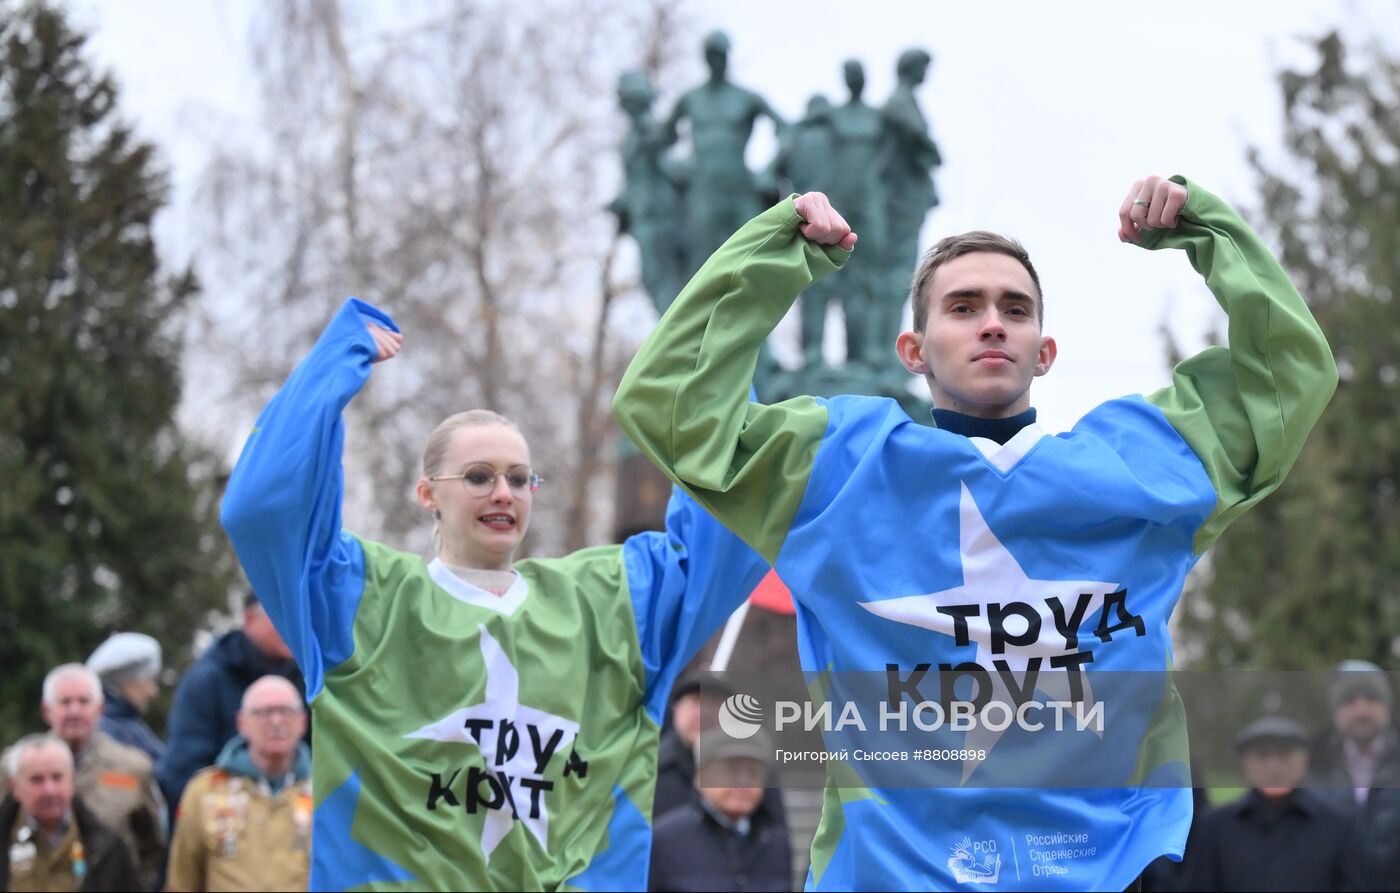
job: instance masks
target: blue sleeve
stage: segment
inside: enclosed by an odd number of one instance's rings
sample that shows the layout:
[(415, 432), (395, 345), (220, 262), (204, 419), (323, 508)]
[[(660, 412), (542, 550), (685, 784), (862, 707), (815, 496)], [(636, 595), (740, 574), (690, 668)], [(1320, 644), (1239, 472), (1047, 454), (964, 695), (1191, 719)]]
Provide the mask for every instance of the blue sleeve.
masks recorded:
[(645, 674), (645, 705), (650, 715), (660, 725), (672, 684), (694, 655), (746, 599), (770, 569), (768, 562), (716, 520), (684, 492), (674, 488), (667, 510), (665, 533), (647, 532), (630, 537), (622, 546)]
[(386, 314), (353, 298), (336, 314), (313, 348), (260, 415), (236, 465), (223, 502), (221, 518), (251, 585), (304, 673), (309, 701), (321, 690), (324, 672), (348, 658), (353, 650), (352, 625), (364, 582), (363, 552), (357, 540), (341, 529), (343, 428), (342, 411), (367, 380), (376, 348), (366, 325), (369, 321), (396, 332), (398, 328)]

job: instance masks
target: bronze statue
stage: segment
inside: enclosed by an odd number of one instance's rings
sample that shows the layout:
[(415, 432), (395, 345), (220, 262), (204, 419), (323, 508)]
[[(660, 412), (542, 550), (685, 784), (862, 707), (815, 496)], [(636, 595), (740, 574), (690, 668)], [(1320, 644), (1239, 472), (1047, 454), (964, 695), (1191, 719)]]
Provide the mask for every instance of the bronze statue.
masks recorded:
[[(823, 96), (817, 95), (810, 98), (804, 117), (787, 129), (771, 168), (770, 178), (774, 183), (772, 200), (776, 201), (780, 193), (798, 193), (826, 189), (830, 180), (835, 151), (830, 102)], [(814, 285), (803, 294), (798, 306), (801, 323), (801, 342), (805, 366), (814, 368), (822, 363), (822, 345), (828, 304), (839, 294), (836, 284), (838, 277), (832, 277)]]
[(888, 199), (883, 174), (892, 145), (885, 116), (861, 100), (866, 78), (860, 61), (849, 60), (843, 65), (844, 78), (850, 94), (847, 103), (832, 110), (833, 161), (825, 191), (832, 203), (843, 210), (847, 220), (859, 235), (862, 249), (854, 254), (838, 277), (846, 328), (847, 364), (868, 362), (887, 354), (898, 327), (890, 328), (881, 312), (883, 247), (887, 243), (885, 211)]
[(676, 141), (679, 123), (687, 120), (692, 151), (688, 177), (685, 219), (688, 245), (687, 274), (692, 274), (728, 237), (761, 210), (757, 185), (745, 162), (745, 150), (758, 117), (768, 116), (781, 131), (785, 123), (760, 95), (731, 83), (726, 77), (729, 39), (723, 32), (714, 31), (704, 39), (704, 53), (711, 74), (707, 82), (685, 93), (678, 101), (664, 127), (669, 141)]
[[(910, 275), (918, 260), (918, 239), (925, 216), (938, 202), (931, 173), (942, 161), (914, 92), (925, 78), (932, 58), (923, 50), (909, 49), (897, 61), (898, 86), (881, 110), (864, 102), (865, 74), (861, 62), (849, 59), (843, 69), (849, 100), (835, 107), (820, 95), (810, 100), (804, 117), (790, 128), (762, 97), (727, 80), (729, 38), (717, 30), (704, 39), (709, 79), (681, 96), (663, 125), (652, 116), (654, 92), (644, 74), (623, 74), (617, 95), (631, 122), (623, 147), (625, 180), (621, 194), (610, 204), (621, 230), (635, 237), (642, 259), (642, 280), (659, 313), (664, 312), (692, 274), (736, 230), (784, 192), (825, 191), (860, 235), (860, 247), (840, 274), (811, 289), (799, 303), (803, 368), (781, 371), (765, 346), (754, 377), (762, 400), (780, 400), (796, 394), (878, 393), (911, 400), (904, 386), (907, 372), (890, 359), (889, 343), (899, 332)], [(771, 118), (777, 129), (780, 150), (759, 178), (748, 169), (744, 153), (759, 117)], [(840, 297), (846, 329), (846, 362), (829, 368), (822, 355), (828, 305)], [(670, 151), (680, 139), (683, 121), (690, 146), (689, 158), (679, 162)]]
[(772, 187), (771, 201), (776, 202), (780, 197), (777, 192), (802, 192), (820, 190), (827, 181), (833, 153), (833, 136), (830, 123), (831, 103), (825, 96), (819, 94), (810, 97), (803, 117), (786, 128), (779, 142), (779, 147), (765, 181)]
[(663, 314), (685, 283), (687, 249), (682, 223), (682, 205), (679, 174), (665, 154), (669, 141), (661, 124), (650, 112), (655, 93), (646, 75), (639, 72), (626, 72), (619, 78), (618, 99), (632, 123), (623, 145), (624, 184), (621, 192), (608, 206), (617, 218), (619, 230), (631, 234), (640, 252), (642, 281), (659, 314)]
[[(932, 57), (921, 49), (910, 49), (901, 54), (897, 63), (898, 84), (882, 110), (891, 136), (891, 144), (884, 170), (884, 180), (887, 197), (887, 238), (881, 259), (887, 283), (882, 291), (885, 300), (877, 302), (878, 313), (871, 322), (874, 332), (899, 332), (911, 275), (918, 262), (920, 229), (928, 212), (939, 203), (931, 173), (942, 161), (938, 148), (929, 135), (928, 125), (915, 96), (915, 88), (924, 81)], [(889, 350), (875, 356), (889, 355)]]

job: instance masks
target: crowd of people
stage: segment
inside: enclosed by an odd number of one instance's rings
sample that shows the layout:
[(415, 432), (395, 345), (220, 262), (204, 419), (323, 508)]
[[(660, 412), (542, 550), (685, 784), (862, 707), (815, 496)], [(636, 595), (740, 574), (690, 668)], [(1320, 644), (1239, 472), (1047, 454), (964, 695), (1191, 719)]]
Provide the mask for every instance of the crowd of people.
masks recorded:
[[(929, 656), (975, 668), (989, 647), (1001, 672), (1093, 664), (1093, 670), (1157, 671), (1171, 662), (1167, 623), (1188, 571), (1233, 520), (1280, 484), (1336, 385), (1336, 368), (1321, 331), (1277, 262), (1226, 204), (1185, 179), (1134, 182), (1118, 213), (1122, 241), (1185, 251), (1230, 316), (1230, 343), (1181, 363), (1168, 389), (1102, 404), (1068, 434), (1052, 436), (1037, 427), (1028, 389), (1055, 361), (1038, 275), (1019, 243), (981, 231), (943, 240), (924, 256), (911, 287), (914, 327), (895, 344), (902, 365), (929, 385), (936, 427), (915, 424), (894, 401), (866, 396), (751, 403), (748, 388), (764, 338), (804, 289), (842, 266), (859, 238), (820, 192), (786, 200), (742, 227), (687, 285), (633, 361), (614, 401), (620, 426), (677, 485), (662, 530), (554, 559), (517, 559), (540, 483), (524, 433), (505, 416), (479, 409), (447, 417), (428, 435), (414, 497), (435, 526), (433, 560), (355, 536), (342, 528), (344, 408), (405, 341), (389, 313), (350, 299), (256, 421), (228, 485), (221, 518), (253, 590), (241, 629), (218, 640), (181, 679), (164, 743), (142, 720), (162, 659), (148, 636), (120, 633), (83, 663), (57, 666), (44, 682), (41, 707), (51, 731), (20, 739), (6, 754), (7, 889), (338, 889), (386, 883), (426, 889), (789, 889), (793, 883), (787, 820), (769, 777), (772, 745), (702, 727), (706, 684), (678, 676), (771, 567), (793, 591), (802, 669), (812, 672), (928, 667)], [(938, 888), (967, 883), (1066, 889), (1395, 889), (1400, 886), (1400, 770), (1389, 687), (1376, 667), (1343, 666), (1333, 693), (1333, 731), (1318, 744), (1294, 722), (1270, 716), (1242, 731), (1237, 747), (1251, 790), (1235, 803), (1194, 811), (1190, 783), (1077, 790), (829, 785), (805, 883), (813, 889)], [(1075, 841), (1044, 874), (972, 853), (1018, 837), (1058, 840)], [(1184, 717), (1168, 691), (1150, 735), (1184, 737)], [(1148, 748), (1146, 770), (1171, 773), (1174, 763)], [(1004, 612), (1014, 609), (1027, 628), (1011, 633)]]
[[(100, 646), (86, 663), (57, 666), (46, 678), (41, 707), (49, 730), (26, 735), (9, 747), (0, 766), (0, 826), (11, 835), (7, 859), (0, 867), (0, 890), (306, 890), (309, 878), (313, 803), (307, 713), (298, 677), (257, 671), (281, 666), (280, 642), (264, 637), (261, 649), (247, 637), (263, 635), (256, 601), (249, 602), (245, 629), (234, 631), (187, 671), (178, 689), (177, 703), (204, 703), (220, 691), (237, 706), (219, 719), (235, 729), (168, 801), (157, 778), (169, 777), (165, 753), (206, 746), (206, 736), (161, 738), (143, 720), (144, 708), (156, 694), (161, 662), (158, 643), (141, 633), (119, 633)], [(1393, 715), (1394, 693), (1385, 673), (1373, 664), (1352, 660), (1336, 668), (1331, 687), (1331, 723), (1317, 731), (1285, 716), (1267, 715), (1247, 725), (1235, 739), (1246, 793), (1212, 808), (1204, 789), (1197, 789), (1196, 810), (1183, 862), (1160, 859), (1145, 870), (1140, 885), (1144, 891), (1400, 890), (1400, 741)], [(712, 674), (691, 673), (671, 690), (669, 719), (660, 737), (647, 890), (793, 890), (791, 841), (781, 791), (772, 784), (773, 744), (762, 736), (740, 740), (701, 723), (730, 693)], [(242, 675), (219, 675), (232, 648), (249, 659)], [(175, 712), (168, 728), (193, 729), (196, 722)], [(706, 769), (721, 764), (724, 770), (707, 781)]]
[(163, 657), (158, 642), (144, 633), (122, 632), (109, 637), (82, 663), (61, 664), (46, 674), (40, 698), (41, 712), (49, 730), (24, 736), (6, 750), (0, 775), (0, 823), (11, 842), (1, 890), (230, 890), (305, 889), (310, 838), (310, 799), (306, 709), (298, 670), (256, 599), (249, 596), (243, 610), (243, 626), (218, 638), (180, 678), (164, 738), (147, 725), (145, 714), (158, 692)]
[(1195, 891), (1236, 890), (1325, 890), (1388, 891), (1400, 889), (1400, 735), (1393, 721), (1393, 691), (1387, 675), (1371, 662), (1352, 660), (1342, 662), (1333, 673), (1329, 692), (1331, 721), (1313, 729), (1290, 717), (1267, 714), (1246, 725), (1235, 738), (1240, 774), (1248, 787), (1242, 796), (1212, 807), (1204, 789), (1198, 789), (1197, 807), (1182, 863), (1155, 862), (1144, 875), (1144, 889)]

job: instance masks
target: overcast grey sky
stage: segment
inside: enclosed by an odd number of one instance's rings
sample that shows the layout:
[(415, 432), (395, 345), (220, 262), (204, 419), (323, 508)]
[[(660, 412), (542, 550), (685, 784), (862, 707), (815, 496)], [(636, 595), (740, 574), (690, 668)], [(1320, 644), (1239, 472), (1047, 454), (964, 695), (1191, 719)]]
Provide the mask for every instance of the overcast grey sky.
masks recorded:
[[(845, 101), (839, 68), (851, 56), (867, 63), (867, 102), (882, 103), (892, 88), (894, 60), (906, 47), (924, 47), (935, 59), (920, 99), (946, 162), (936, 175), (942, 202), (924, 226), (924, 244), (949, 233), (986, 227), (1024, 241), (1040, 271), (1047, 299), (1047, 331), (1059, 342), (1059, 359), (1048, 377), (1038, 380), (1031, 394), (1048, 429), (1061, 431), (1106, 397), (1155, 389), (1167, 380), (1158, 328), (1164, 319), (1186, 347), (1198, 347), (1206, 330), (1224, 319), (1180, 252), (1150, 254), (1116, 241), (1116, 209), (1135, 177), (1181, 173), (1246, 210), (1254, 203), (1254, 181), (1244, 158), (1251, 145), (1278, 159), (1282, 117), (1275, 74), (1283, 67), (1310, 63), (1304, 39), (1337, 24), (1351, 34), (1377, 34), (1393, 42), (1400, 20), (1389, 0), (1277, 0), (1266, 5), (1193, 0), (1162, 4), (1107, 2), (1048, 3), (1014, 2), (949, 3), (714, 0), (691, 8), (701, 32), (722, 26), (734, 40), (730, 68), (734, 80), (765, 95), (782, 115), (797, 117), (814, 91)], [(254, 116), (253, 82), (243, 46), (250, 2), (223, 0), (73, 0), (79, 22), (94, 32), (93, 53), (121, 78), (124, 109), (171, 160), (177, 192), (174, 208), (162, 222), (161, 239), (176, 258), (189, 255), (181, 224), (210, 137), (231, 138)], [(768, 160), (772, 136), (761, 132), (750, 151), (755, 164)], [(698, 44), (692, 61), (698, 79), (701, 68)], [(675, 96), (662, 96), (658, 107), (668, 109)], [(622, 47), (617, 66), (630, 64)]]

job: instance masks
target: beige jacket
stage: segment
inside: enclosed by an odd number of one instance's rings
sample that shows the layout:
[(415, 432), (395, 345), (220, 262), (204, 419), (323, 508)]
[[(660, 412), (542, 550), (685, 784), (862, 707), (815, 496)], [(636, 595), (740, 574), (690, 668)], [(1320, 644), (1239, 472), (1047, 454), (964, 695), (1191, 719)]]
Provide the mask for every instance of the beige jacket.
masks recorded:
[(98, 729), (83, 753), (77, 756), (76, 791), (96, 818), (119, 835), (127, 846), (142, 884), (149, 888), (155, 884), (165, 857), (167, 838), (165, 804), (155, 781), (152, 761), (144, 752), (120, 743)]
[(307, 890), (313, 803), (310, 778), (289, 784), (274, 796), (264, 782), (228, 772), (224, 768), (209, 767), (195, 775), (185, 789), (179, 807), (167, 874), (166, 891), (303, 891)]

